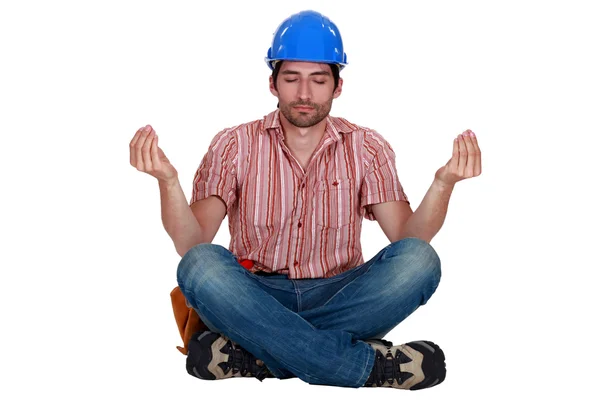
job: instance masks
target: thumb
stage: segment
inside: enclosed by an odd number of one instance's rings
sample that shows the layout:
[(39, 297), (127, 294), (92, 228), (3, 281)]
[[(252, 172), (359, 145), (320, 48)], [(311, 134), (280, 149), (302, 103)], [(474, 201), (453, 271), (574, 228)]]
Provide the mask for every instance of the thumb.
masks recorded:
[(169, 161), (168, 159), (161, 148), (159, 147), (156, 149), (158, 150), (158, 154), (161, 159), (166, 159), (164, 160)]

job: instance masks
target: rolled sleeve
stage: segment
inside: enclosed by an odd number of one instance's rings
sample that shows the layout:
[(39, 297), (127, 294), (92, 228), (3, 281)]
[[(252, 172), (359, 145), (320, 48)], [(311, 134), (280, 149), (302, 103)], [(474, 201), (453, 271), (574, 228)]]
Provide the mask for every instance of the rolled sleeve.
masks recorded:
[(395, 162), (395, 154), (388, 142), (384, 140), (382, 136), (374, 133), (365, 140), (366, 151), (365, 154), (373, 154), (361, 185), (361, 194), (360, 199), (361, 215), (365, 218), (372, 221), (376, 220), (370, 206), (374, 204), (395, 201), (405, 201), (410, 204), (410, 203), (399, 180)]
[(225, 130), (218, 133), (212, 140), (208, 150), (203, 159), (194, 176), (193, 183), (193, 189), (190, 204), (191, 205), (197, 201), (207, 198), (213, 195), (220, 197), (226, 204), (228, 214), (237, 199), (237, 144), (235, 138), (230, 131)]

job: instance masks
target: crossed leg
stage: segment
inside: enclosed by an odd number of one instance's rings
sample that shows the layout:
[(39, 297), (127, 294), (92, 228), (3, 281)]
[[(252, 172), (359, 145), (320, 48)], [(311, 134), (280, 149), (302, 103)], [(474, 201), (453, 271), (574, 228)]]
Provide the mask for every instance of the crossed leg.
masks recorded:
[(426, 302), (436, 289), (441, 275), (439, 258), (431, 246), (420, 239), (408, 238), (389, 245), (370, 261), (359, 267), (365, 270), (322, 304), (298, 313), (291, 311), (260, 287), (257, 281), (248, 277), (250, 273), (240, 266), (233, 254), (221, 246), (208, 244), (195, 245), (182, 259), (178, 269), (178, 281), (183, 293), (205, 322), (232, 339), (265, 363), (275, 376), (282, 378), (296, 376), (308, 383), (352, 387), (361, 387), (368, 377), (374, 363), (374, 350), (360, 339), (380, 337), (391, 330), (418, 307)]

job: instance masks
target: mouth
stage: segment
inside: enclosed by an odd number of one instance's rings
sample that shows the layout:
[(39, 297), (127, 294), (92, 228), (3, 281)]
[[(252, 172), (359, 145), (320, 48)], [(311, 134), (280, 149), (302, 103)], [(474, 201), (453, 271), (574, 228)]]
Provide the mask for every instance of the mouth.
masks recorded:
[(313, 107), (303, 106), (296, 106), (293, 108), (301, 112), (309, 112), (315, 109)]

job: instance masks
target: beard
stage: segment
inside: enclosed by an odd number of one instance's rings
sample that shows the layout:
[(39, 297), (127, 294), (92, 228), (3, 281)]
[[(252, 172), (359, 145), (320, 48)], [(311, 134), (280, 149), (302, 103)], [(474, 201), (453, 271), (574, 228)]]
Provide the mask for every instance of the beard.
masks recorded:
[[(300, 128), (304, 128), (314, 126), (326, 118), (330, 111), (332, 106), (333, 96), (325, 103), (321, 104), (309, 102), (298, 101), (280, 105), (280, 111), (291, 124)], [(313, 110), (309, 112), (300, 112), (292, 108), (298, 106), (313, 107)]]

